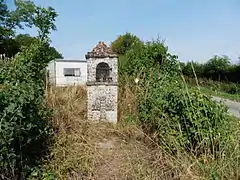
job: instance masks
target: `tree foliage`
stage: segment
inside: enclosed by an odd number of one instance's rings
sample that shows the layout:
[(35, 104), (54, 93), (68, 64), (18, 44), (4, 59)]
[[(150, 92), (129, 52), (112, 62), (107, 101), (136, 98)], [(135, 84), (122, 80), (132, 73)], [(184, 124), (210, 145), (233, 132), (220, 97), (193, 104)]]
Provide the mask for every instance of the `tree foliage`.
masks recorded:
[(208, 73), (215, 73), (221, 75), (221, 73), (225, 72), (229, 69), (230, 65), (230, 59), (226, 56), (221, 56), (223, 57), (218, 56), (214, 56), (213, 58), (208, 61), (205, 65), (205, 72)]
[[(238, 131), (235, 127), (239, 127), (238, 122), (229, 115), (225, 106), (215, 102), (208, 96), (201, 93), (198, 89), (188, 88), (181, 73), (180, 63), (175, 55), (170, 54), (167, 47), (162, 41), (155, 40), (139, 45), (133, 45), (124, 55), (120, 56), (119, 64), (120, 80), (122, 87), (126, 81), (132, 82), (132, 87), (136, 89), (137, 95), (138, 112), (135, 119), (142, 127), (146, 133), (150, 135), (163, 148), (173, 155), (176, 155), (183, 152), (201, 161), (201, 156), (205, 157), (209, 160), (217, 158), (216, 163), (220, 161), (223, 162), (227, 161), (233, 156), (237, 159), (240, 150), (235, 150), (235, 146), (239, 143), (237, 141)], [(203, 72), (202, 65), (195, 63), (188, 63), (187, 68), (190, 74), (192, 66), (199, 67), (199, 72)], [(222, 173), (222, 169), (217, 166), (210, 167), (218, 173)], [(231, 168), (236, 168), (232, 171), (237, 172), (239, 168), (239, 164), (235, 167), (231, 165)], [(134, 86), (134, 78), (140, 79)]]
[(136, 36), (130, 33), (126, 33), (123, 35), (118, 36), (118, 38), (113, 42), (112, 42), (111, 46), (114, 52), (120, 55), (124, 55), (127, 51), (131, 49), (134, 44), (141, 43), (140, 39)]
[(193, 62), (181, 63), (181, 66), (183, 74), (191, 78), (195, 76), (194, 73), (200, 78), (211, 79), (215, 81), (220, 81), (236, 83), (240, 83), (239, 78), (240, 80), (240, 65), (236, 64), (231, 64), (230, 58), (226, 56), (215, 56), (209, 60), (205, 63), (202, 64), (197, 62)]
[[(22, 30), (24, 26), (30, 27), (34, 26), (38, 28), (38, 32), (39, 36), (38, 38), (47, 38), (46, 34), (50, 33), (49, 29), (57, 30), (53, 22), (57, 15), (53, 8), (49, 7), (47, 8), (36, 6), (32, 1), (16, 0), (15, 2), (16, 8), (14, 11), (10, 11), (8, 8), (5, 0), (0, 0), (0, 54), (4, 54), (8, 57), (12, 57), (22, 50), (22, 46), (29, 46), (32, 42), (37, 40), (37, 37), (32, 37), (27, 34), (22, 34), (15, 36), (15, 32), (16, 28), (21, 28)], [(63, 58), (61, 54), (53, 47), (52, 48), (49, 43), (49, 51), (53, 54), (55, 58)]]
[(14, 15), (17, 16), (21, 17), (22, 22), (26, 22), (24, 23), (29, 27), (30, 27), (34, 26), (38, 28), (39, 37), (42, 38), (48, 38), (48, 36), (47, 36), (50, 32), (50, 30), (56, 30), (56, 27), (54, 23), (53, 23), (55, 20), (57, 16), (57, 14), (53, 8), (51, 7), (44, 8), (44, 7), (35, 6), (35, 5), (32, 1), (26, 0), (28, 1), (21, 0), (17, 0), (15, 3), (17, 8), (16, 9)]
[(19, 21), (18, 20), (14, 20), (12, 13), (8, 8), (5, 0), (0, 0), (0, 41), (1, 39), (0, 43), (4, 38), (6, 38), (14, 34), (14, 28), (17, 26), (15, 25), (19, 25)]
[[(0, 54), (3, 54), (7, 52), (8, 57), (14, 57), (17, 53), (22, 51), (24, 49), (22, 48), (26, 48), (30, 47), (31, 44), (35, 43), (40, 40), (39, 39), (38, 37), (32, 37), (28, 34), (18, 34), (17, 36), (10, 38), (6, 39), (3, 43), (2, 45), (4, 46), (4, 51), (0, 52)], [(48, 43), (49, 49), (49, 53), (55, 58), (63, 58), (62, 54), (57, 51), (55, 47), (50, 46), (50, 43)]]
[[(23, 28), (23, 23), (27, 23), (28, 25), (27, 19), (23, 17), (27, 17), (26, 13), (27, 14), (30, 15), (31, 11), (30, 9), (21, 9), (21, 6), (17, 6), (17, 9), (13, 11), (10, 11), (8, 8), (5, 0), (0, 0), (0, 53), (4, 53), (8, 55), (6, 56), (10, 56), (8, 52), (8, 45), (11, 44), (12, 40), (11, 38), (15, 35), (15, 32), (16, 28)], [(16, 1), (16, 3), (19, 3), (21, 1)], [(22, 4), (24, 4), (23, 1)]]
[(36, 43), (38, 40), (38, 38), (36, 37), (32, 37), (28, 34), (18, 34), (14, 39), (16, 43), (20, 49), (24, 47), (29, 47), (32, 43)]
[(202, 75), (204, 71), (204, 66), (202, 64), (195, 62), (189, 62), (185, 63), (182, 63), (181, 66), (182, 70), (184, 73), (186, 75), (190, 77), (194, 77), (194, 73), (196, 73), (198, 75), (202, 74), (200, 75)]
[[(20, 52), (23, 48), (27, 48), (28, 47), (32, 44), (37, 42), (38, 41), (39, 41), (38, 37), (32, 37), (28, 34), (18, 34), (14, 39), (15, 42), (17, 47), (18, 47), (18, 51), (16, 52)], [(63, 58), (62, 54), (57, 51), (56, 48), (52, 47), (48, 42), (49, 50), (49, 52), (52, 57), (57, 58)]]

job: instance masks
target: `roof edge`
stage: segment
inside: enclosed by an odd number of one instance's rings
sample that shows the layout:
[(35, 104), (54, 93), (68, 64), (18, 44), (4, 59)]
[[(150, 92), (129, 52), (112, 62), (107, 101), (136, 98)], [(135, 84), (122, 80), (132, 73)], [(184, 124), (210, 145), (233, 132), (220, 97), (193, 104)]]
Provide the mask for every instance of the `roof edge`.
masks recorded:
[(85, 57), (86, 59), (95, 58), (99, 59), (104, 58), (117, 58), (119, 57), (115, 54), (106, 54), (108, 55), (100, 54), (93, 54), (89, 53), (85, 55)]
[(78, 62), (87, 63), (87, 61), (85, 60), (80, 60), (66, 59), (55, 59), (52, 61), (59, 62), (73, 62), (80, 63)]

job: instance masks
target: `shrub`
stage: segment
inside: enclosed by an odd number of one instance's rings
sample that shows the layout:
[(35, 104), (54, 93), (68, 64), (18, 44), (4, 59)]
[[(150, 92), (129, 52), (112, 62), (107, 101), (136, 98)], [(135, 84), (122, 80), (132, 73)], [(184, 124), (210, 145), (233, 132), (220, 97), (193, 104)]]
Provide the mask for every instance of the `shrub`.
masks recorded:
[[(37, 6), (31, 1), (16, 1), (16, 10), (13, 15), (18, 15), (18, 18), (23, 19), (29, 27), (35, 26), (38, 31), (38, 38), (28, 47), (26, 47), (12, 59), (6, 63), (0, 63), (4, 66), (0, 67), (1, 74), (0, 77), (0, 158), (0, 171), (1, 179), (26, 179), (31, 170), (32, 167), (36, 166), (47, 152), (46, 146), (48, 142), (51, 133), (51, 129), (49, 125), (50, 112), (45, 102), (44, 92), (45, 86), (45, 68), (50, 60), (54, 58), (49, 45), (49, 37), (50, 31), (56, 29), (54, 22), (57, 15), (52, 7), (45, 8)], [(23, 17), (19, 17), (22, 13)]]
[(178, 149), (183, 149), (196, 155), (205, 154), (214, 155), (219, 155), (220, 151), (230, 136), (232, 130), (229, 127), (231, 119), (227, 112), (227, 108), (220, 104), (213, 102), (209, 97), (202, 94), (197, 90), (189, 89), (188, 91), (181, 82), (180, 80), (172, 80), (174, 83), (169, 80), (165, 79), (160, 81), (159, 85), (155, 85), (154, 88), (150, 87), (141, 96), (140, 105), (140, 113), (145, 129), (157, 135), (158, 142), (173, 152), (174, 152)]
[(45, 152), (46, 144), (51, 131), (50, 132), (48, 121), (50, 112), (46, 105), (44, 98), (44, 69), (46, 65), (51, 59), (47, 54), (48, 48), (47, 44), (39, 41), (39, 42), (26, 49), (15, 58), (4, 68), (2, 68), (1, 77), (1, 84), (3, 88), (0, 89), (0, 117), (1, 121), (0, 136), (0, 173), (6, 177), (20, 178), (24, 178), (25, 174), (28, 170), (30, 168), (37, 163)]
[[(239, 162), (239, 156), (238, 141), (239, 133), (239, 123), (229, 115), (225, 106), (212, 101), (210, 97), (203, 95), (198, 89), (188, 88), (185, 80), (180, 71), (179, 63), (176, 59), (177, 57), (168, 53), (167, 47), (161, 41), (157, 40), (142, 45), (134, 46), (121, 58), (125, 60), (120, 66), (120, 79), (130, 75), (130, 79), (138, 78), (141, 80), (136, 84), (138, 91), (136, 91), (137, 95), (138, 109), (137, 118), (131, 118), (139, 121), (145, 132), (153, 137), (157, 143), (161, 145), (167, 150), (173, 154), (183, 153), (185, 156), (187, 154), (197, 159), (201, 162), (201, 156), (206, 156), (207, 161), (214, 161), (213, 165), (208, 165), (204, 172), (207, 172), (206, 176), (214, 172), (216, 177), (221, 173), (228, 173), (229, 177), (234, 177), (234, 173), (239, 169), (239, 165), (233, 162)], [(225, 163), (229, 164), (223, 168), (219, 168)], [(200, 164), (199, 168), (205, 167)], [(211, 85), (213, 82), (209, 82)]]

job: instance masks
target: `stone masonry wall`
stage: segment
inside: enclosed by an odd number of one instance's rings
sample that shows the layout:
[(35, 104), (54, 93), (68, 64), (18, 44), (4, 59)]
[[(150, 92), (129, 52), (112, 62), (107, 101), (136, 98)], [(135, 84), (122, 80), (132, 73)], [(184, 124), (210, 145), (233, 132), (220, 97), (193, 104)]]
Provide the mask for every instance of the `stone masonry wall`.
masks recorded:
[(86, 61), (88, 61), (87, 68), (87, 82), (95, 82), (96, 80), (96, 68), (99, 63), (103, 62), (108, 64), (110, 68), (112, 68), (111, 72), (110, 77), (112, 77), (113, 82), (117, 82), (118, 76), (118, 62), (117, 58), (111, 58), (107, 57), (105, 58), (90, 58)]
[[(95, 121), (105, 121), (115, 123), (117, 123), (117, 111), (118, 89), (118, 84), (117, 86), (118, 78), (118, 59), (116, 55), (112, 52), (111, 48), (106, 46), (103, 42), (99, 42), (96, 47), (94, 47), (92, 51), (87, 53), (86, 57), (87, 61), (87, 84), (88, 106), (88, 119)], [(101, 82), (96, 82), (96, 68), (98, 64), (104, 62), (102, 63), (107, 63), (110, 69), (110, 75), (111, 81)]]
[(116, 86), (98, 85), (94, 85), (92, 86), (88, 86), (87, 88), (88, 102), (88, 118), (89, 120), (98, 121), (105, 121), (115, 123), (117, 123), (117, 102), (118, 96), (117, 98), (118, 91), (118, 87)]

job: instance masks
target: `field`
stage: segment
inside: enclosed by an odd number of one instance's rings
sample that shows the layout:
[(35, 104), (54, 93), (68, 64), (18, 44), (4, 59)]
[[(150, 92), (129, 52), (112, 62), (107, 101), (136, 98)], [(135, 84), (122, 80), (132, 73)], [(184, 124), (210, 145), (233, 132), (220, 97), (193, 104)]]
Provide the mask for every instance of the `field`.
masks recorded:
[(235, 101), (240, 102), (239, 86), (240, 85), (236, 83), (224, 82), (215, 81), (204, 78), (200, 78), (196, 80), (196, 79), (188, 77), (184, 77), (186, 78), (186, 81), (189, 87), (198, 87), (202, 90), (200, 91), (209, 95), (217, 96), (223, 98)]
[(231, 94), (217, 90), (212, 90), (211, 88), (201, 87), (200, 88), (203, 93), (204, 93), (215, 96), (231, 100), (238, 102), (240, 102), (240, 95), (238, 94)]

